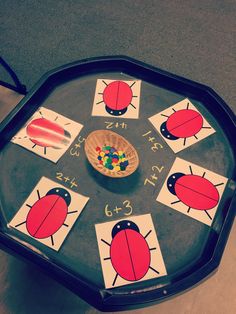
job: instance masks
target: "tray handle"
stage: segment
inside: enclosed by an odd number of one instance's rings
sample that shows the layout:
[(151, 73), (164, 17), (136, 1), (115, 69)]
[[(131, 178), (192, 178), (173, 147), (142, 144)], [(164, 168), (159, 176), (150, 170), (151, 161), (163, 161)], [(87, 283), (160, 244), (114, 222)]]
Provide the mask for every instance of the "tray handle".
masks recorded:
[(13, 90), (21, 94), (26, 95), (27, 93), (27, 89), (25, 85), (21, 83), (19, 79), (16, 74), (7, 62), (0, 56), (0, 63), (2, 66), (10, 76), (14, 83), (14, 85), (8, 83), (1, 80), (0, 81), (0, 85), (4, 86), (5, 87)]

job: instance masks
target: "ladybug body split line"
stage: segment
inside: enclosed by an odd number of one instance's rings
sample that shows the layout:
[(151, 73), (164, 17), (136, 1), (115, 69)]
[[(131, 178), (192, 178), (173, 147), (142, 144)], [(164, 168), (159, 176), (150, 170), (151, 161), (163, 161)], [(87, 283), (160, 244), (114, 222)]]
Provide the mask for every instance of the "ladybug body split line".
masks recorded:
[(173, 141), (183, 138), (184, 139), (183, 144), (185, 147), (187, 139), (193, 136), (197, 141), (198, 139), (197, 135), (201, 129), (211, 129), (211, 126), (203, 126), (204, 121), (202, 115), (197, 111), (193, 109), (189, 109), (189, 102), (186, 109), (182, 109), (177, 111), (173, 108), (172, 109), (174, 112), (169, 116), (162, 114), (160, 114), (168, 119), (160, 125), (160, 130), (161, 134), (167, 139)]
[(201, 176), (194, 174), (190, 165), (190, 174), (186, 174), (178, 172), (171, 174), (167, 180), (167, 187), (170, 193), (177, 196), (178, 200), (171, 203), (172, 205), (181, 202), (185, 204), (188, 208), (187, 213), (192, 209), (204, 211), (211, 220), (213, 219), (207, 211), (217, 206), (220, 198), (219, 193), (217, 187), (224, 183), (220, 183), (215, 185), (210, 181), (204, 177), (206, 172)]
[(137, 82), (134, 82), (129, 86), (126, 82), (122, 81), (114, 81), (108, 84), (103, 80), (103, 82), (106, 86), (103, 92), (104, 93), (98, 93), (103, 96), (103, 100), (95, 104), (105, 103), (105, 110), (110, 114), (114, 116), (120, 116), (126, 113), (127, 109), (130, 104), (135, 110), (137, 108), (130, 102), (132, 102), (132, 98), (136, 97), (138, 97), (133, 95), (132, 86)]
[(104, 258), (104, 260), (110, 260), (113, 267), (116, 272), (116, 274), (112, 284), (114, 286), (118, 277), (119, 276), (124, 279), (128, 281), (137, 281), (143, 278), (147, 273), (149, 269), (150, 269), (159, 274), (159, 272), (150, 266), (151, 260), (151, 256), (150, 251), (157, 249), (155, 248), (149, 248), (148, 244), (146, 239), (151, 232), (151, 229), (144, 238), (141, 234), (138, 227), (134, 222), (128, 220), (124, 220), (119, 222), (113, 227), (112, 232), (112, 240), (111, 244), (102, 239), (100, 240), (110, 246), (110, 257)]
[(65, 222), (67, 215), (73, 213), (77, 212), (77, 210), (75, 211), (68, 212), (68, 208), (71, 202), (71, 195), (67, 190), (62, 188), (57, 187), (48, 191), (45, 196), (41, 198), (38, 189), (37, 191), (38, 199), (32, 206), (28, 204), (25, 205), (31, 209), (29, 211), (25, 221), (20, 223), (15, 226), (16, 228), (21, 225), (26, 224), (26, 228), (29, 234), (36, 239), (40, 239), (51, 238), (52, 247), (54, 244), (53, 235), (63, 226), (69, 227)]

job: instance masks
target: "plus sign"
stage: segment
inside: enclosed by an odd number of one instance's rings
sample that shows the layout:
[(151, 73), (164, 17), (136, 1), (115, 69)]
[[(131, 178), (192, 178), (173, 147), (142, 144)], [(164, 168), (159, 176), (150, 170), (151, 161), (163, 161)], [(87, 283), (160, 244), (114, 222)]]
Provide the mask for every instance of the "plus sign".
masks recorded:
[(149, 137), (148, 141), (153, 143), (155, 141), (155, 137)]
[(66, 182), (70, 180), (70, 178), (68, 177), (64, 177), (64, 181)]

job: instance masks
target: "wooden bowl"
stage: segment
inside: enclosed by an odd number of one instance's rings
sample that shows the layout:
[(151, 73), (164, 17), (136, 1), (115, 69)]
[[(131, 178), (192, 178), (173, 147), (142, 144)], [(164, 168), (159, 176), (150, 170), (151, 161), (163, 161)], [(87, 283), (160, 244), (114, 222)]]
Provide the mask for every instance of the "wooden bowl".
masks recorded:
[[(120, 178), (128, 176), (132, 174), (137, 168), (139, 164), (139, 158), (136, 150), (125, 138), (114, 132), (106, 130), (97, 130), (90, 133), (87, 138), (85, 142), (85, 152), (89, 162), (95, 169), (104, 175), (114, 178)], [(129, 163), (125, 170), (121, 171), (117, 171), (108, 169), (103, 165), (99, 163), (98, 157), (99, 153), (96, 150), (97, 147), (103, 148), (101, 147), (107, 146), (114, 147), (118, 151), (123, 151)]]

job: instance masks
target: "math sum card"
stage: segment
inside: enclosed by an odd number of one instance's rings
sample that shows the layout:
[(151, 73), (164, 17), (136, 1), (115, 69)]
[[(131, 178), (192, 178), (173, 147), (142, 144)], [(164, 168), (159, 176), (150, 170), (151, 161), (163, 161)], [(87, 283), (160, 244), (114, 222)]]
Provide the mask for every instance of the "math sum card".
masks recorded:
[(172, 106), (160, 112), (149, 118), (149, 120), (172, 150), (176, 153), (192, 145), (209, 136), (215, 132), (215, 131), (198, 110), (188, 99), (185, 99)]
[(99, 116), (119, 118), (119, 117), (133, 119), (138, 119), (139, 117), (140, 95), (141, 81), (139, 80), (126, 81), (116, 80), (98, 79), (97, 81), (93, 106), (92, 112), (92, 116)]
[(144, 214), (146, 215), (135, 216), (124, 219), (98, 224), (95, 225), (96, 232), (102, 268), (105, 285), (106, 288), (112, 288), (150, 279), (163, 276), (167, 274), (165, 266), (153, 222), (150, 214)]
[(60, 158), (67, 150), (76, 137), (82, 129), (83, 125), (65, 117), (51, 110), (41, 107), (29, 120), (23, 128), (12, 138), (12, 142), (21, 146), (29, 150), (42, 157), (52, 161), (56, 163)]
[(211, 171), (179, 158), (176, 159), (170, 171), (156, 200), (184, 214), (210, 226), (211, 226), (228, 179)]
[(45, 177), (42, 177), (24, 203), (8, 225), (12, 227), (51, 248), (58, 251), (68, 235), (70, 231), (89, 199), (89, 198), (75, 192)]

